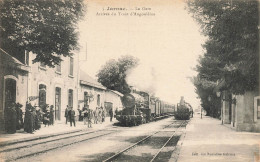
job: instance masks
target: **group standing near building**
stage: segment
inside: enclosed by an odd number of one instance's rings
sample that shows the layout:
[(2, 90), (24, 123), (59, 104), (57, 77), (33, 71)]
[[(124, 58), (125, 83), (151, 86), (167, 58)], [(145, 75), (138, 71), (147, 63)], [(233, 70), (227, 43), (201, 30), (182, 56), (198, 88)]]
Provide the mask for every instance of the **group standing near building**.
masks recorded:
[(43, 109), (36, 105), (32, 106), (30, 102), (27, 102), (25, 108), (25, 112), (23, 112), (21, 108), (24, 106), (19, 103), (16, 103), (12, 102), (6, 107), (5, 112), (5, 128), (6, 132), (12, 134), (12, 133), (16, 133), (17, 130), (21, 130), (23, 128), (25, 132), (29, 133), (33, 133), (35, 131), (40, 129), (42, 123), (46, 126), (53, 125), (54, 123), (54, 112), (53, 107), (52, 105), (49, 109), (49, 105), (46, 105), (44, 109)]

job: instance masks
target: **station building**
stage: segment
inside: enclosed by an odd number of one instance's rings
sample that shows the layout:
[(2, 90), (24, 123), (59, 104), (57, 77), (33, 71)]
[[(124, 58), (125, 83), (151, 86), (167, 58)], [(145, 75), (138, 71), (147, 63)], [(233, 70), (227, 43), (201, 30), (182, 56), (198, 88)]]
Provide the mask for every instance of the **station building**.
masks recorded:
[(2, 49), (0, 47), (0, 131), (4, 131), (4, 118), (5, 114), (4, 113), (5, 107), (7, 107), (13, 102), (17, 103), (18, 102), (23, 105), (25, 106), (28, 95), (27, 90), (28, 86), (28, 74), (30, 70), (30, 68), (17, 59), (13, 57), (8, 53)]
[(94, 110), (97, 107), (103, 107), (107, 110), (112, 107), (115, 111), (115, 108), (122, 108), (122, 105), (120, 97), (124, 95), (115, 91), (109, 90), (87, 74), (82, 70), (79, 69), (79, 59), (77, 53), (70, 57), (62, 57), (61, 63), (53, 68), (51, 68), (39, 62), (33, 64), (33, 60), (37, 56), (31, 52), (17, 51), (10, 56), (5, 50), (0, 49), (0, 87), (1, 91), (0, 96), (0, 131), (4, 131), (4, 109), (12, 102), (23, 104), (22, 110), (25, 112), (26, 101), (30, 101), (32, 105), (36, 105), (42, 107), (47, 104), (54, 106), (54, 110), (55, 122), (62, 122), (66, 120), (64, 116), (67, 105), (75, 110), (78, 108), (82, 109), (84, 105), (89, 105), (89, 108)]
[(257, 90), (251, 91), (247, 91), (242, 95), (236, 95), (229, 93), (227, 89), (223, 88), (224, 81), (223, 81), (216, 87), (216, 91), (222, 90), (219, 96), (221, 100), (221, 120), (222, 124), (228, 125), (230, 127), (238, 131), (260, 132), (260, 98), (259, 93)]
[(78, 92), (79, 98), (79, 105), (80, 109), (82, 109), (84, 105), (88, 105), (89, 108), (95, 111), (96, 107), (104, 107), (105, 97), (105, 93), (106, 87), (105, 87), (87, 74), (82, 70), (80, 70), (80, 82), (79, 80), (80, 87), (79, 94)]
[(78, 57), (75, 53), (72, 57), (61, 57), (62, 60), (59, 65), (57, 65), (53, 68), (48, 67), (42, 63), (32, 63), (32, 60), (37, 56), (31, 52), (26, 54), (30, 55), (26, 57), (29, 58), (27, 62), (31, 69), (28, 75), (28, 96), (36, 96), (37, 100), (31, 101), (32, 105), (38, 105), (42, 108), (45, 104), (54, 105), (54, 112), (55, 120), (65, 120), (64, 116), (66, 107), (67, 105), (76, 109), (78, 102), (78, 94), (77, 96), (78, 90)]
[[(107, 89), (105, 93), (105, 99), (104, 104), (106, 111), (106, 113), (107, 111), (108, 113), (111, 108), (113, 112), (115, 115), (115, 110), (117, 109), (118, 111), (123, 109), (123, 106), (121, 101), (121, 97), (123, 97), (123, 94), (119, 92), (112, 90)], [(107, 116), (109, 116), (109, 115), (107, 112)]]
[(98, 82), (93, 78), (87, 74), (82, 70), (80, 70), (80, 82), (79, 99), (79, 106), (81, 110), (84, 105), (88, 105), (90, 109), (95, 110), (97, 106), (98, 107), (102, 107), (105, 109), (106, 115), (107, 116), (109, 116), (109, 111), (112, 107), (112, 109), (114, 113), (117, 107), (118, 110), (122, 110), (123, 106), (121, 101), (121, 97), (124, 95), (119, 92), (114, 90), (112, 90), (108, 89), (100, 83)]

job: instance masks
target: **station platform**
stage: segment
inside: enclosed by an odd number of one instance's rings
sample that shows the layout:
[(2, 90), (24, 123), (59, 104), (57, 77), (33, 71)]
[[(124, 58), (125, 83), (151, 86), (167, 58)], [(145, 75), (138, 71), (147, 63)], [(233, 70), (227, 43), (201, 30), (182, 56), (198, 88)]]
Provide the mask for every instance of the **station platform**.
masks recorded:
[[(222, 126), (220, 120), (205, 116), (201, 119), (199, 115), (196, 114), (191, 120), (186, 129), (186, 134), (182, 141), (182, 145), (180, 149), (180, 153), (177, 160), (179, 162), (215, 162), (219, 161), (224, 162), (259, 162), (260, 133), (246, 132), (238, 132), (223, 125)], [(176, 162), (176, 159), (171, 160)]]
[(25, 132), (23, 129), (19, 130), (14, 134), (6, 134), (4, 133), (0, 134), (0, 147), (4, 145), (6, 145), (23, 142), (40, 139), (49, 137), (54, 136), (71, 133), (73, 132), (86, 131), (94, 131), (98, 129), (103, 129), (113, 125), (116, 122), (118, 122), (114, 117), (112, 122), (110, 122), (110, 117), (106, 117), (105, 122), (96, 124), (92, 124), (92, 128), (88, 128), (86, 124), (85, 126), (83, 121), (77, 121), (76, 123), (76, 127), (73, 126), (73, 124), (71, 128), (69, 121), (66, 125), (65, 122), (63, 122), (58, 121), (53, 125), (47, 126), (41, 125), (41, 129), (40, 130), (36, 130), (33, 134)]

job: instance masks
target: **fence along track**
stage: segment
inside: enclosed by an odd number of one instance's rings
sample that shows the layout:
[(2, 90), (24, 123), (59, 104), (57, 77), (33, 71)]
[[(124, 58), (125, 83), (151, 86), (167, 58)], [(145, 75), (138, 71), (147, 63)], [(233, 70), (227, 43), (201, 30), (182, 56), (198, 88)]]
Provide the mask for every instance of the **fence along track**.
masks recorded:
[[(118, 152), (112, 156), (102, 161), (103, 162), (109, 162), (111, 161), (123, 153), (139, 144), (140, 143), (146, 140), (152, 136), (162, 131), (160, 130), (161, 131), (157, 131), (150, 135), (142, 139), (130, 146)], [(164, 129), (175, 123), (174, 121), (173, 123), (172, 123), (168, 125), (163, 128)], [(184, 122), (186, 122), (186, 120), (183, 122), (181, 124), (177, 129), (178, 129), (182, 126)], [(167, 142), (168, 144), (168, 141)]]

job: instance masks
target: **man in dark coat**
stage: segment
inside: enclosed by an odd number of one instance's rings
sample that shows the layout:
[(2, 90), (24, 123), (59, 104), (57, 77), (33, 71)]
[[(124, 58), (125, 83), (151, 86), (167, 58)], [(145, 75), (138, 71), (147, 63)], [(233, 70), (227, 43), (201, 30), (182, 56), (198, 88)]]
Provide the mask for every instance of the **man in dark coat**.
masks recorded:
[(105, 118), (106, 114), (104, 109), (101, 105), (101, 112), (102, 118), (102, 122), (105, 122)]
[(85, 126), (88, 119), (88, 105), (84, 105), (82, 113), (83, 113), (83, 116), (84, 124)]
[(82, 110), (81, 111), (79, 107), (78, 110), (77, 110), (79, 115), (79, 119), (77, 120), (82, 121), (83, 121)]
[(71, 109), (69, 111), (70, 122), (70, 126), (72, 126), (72, 122), (74, 125), (74, 127), (76, 127), (75, 120), (75, 110), (74, 112), (73, 107), (71, 107)]
[(50, 108), (50, 114), (49, 118), (50, 122), (50, 125), (54, 125), (54, 112), (53, 105), (51, 105)]
[(92, 124), (93, 112), (92, 110), (88, 109), (88, 128), (92, 128)]
[(32, 125), (33, 130), (34, 132), (37, 124), (35, 123), (39, 121), (38, 120), (36, 112), (36, 106), (33, 106), (31, 109), (31, 111), (33, 119), (32, 118), (33, 122), (33, 127)]
[(110, 122), (112, 122), (113, 116), (113, 112), (112, 107), (109, 111), (110, 118)]
[(45, 126), (45, 128), (47, 124), (49, 127), (50, 123), (50, 111), (48, 107), (47, 108), (45, 113), (44, 111), (43, 119), (43, 123)]
[(68, 115), (69, 109), (69, 107), (68, 104), (65, 110), (65, 115), (64, 116), (66, 119), (66, 125), (69, 120), (69, 113)]

